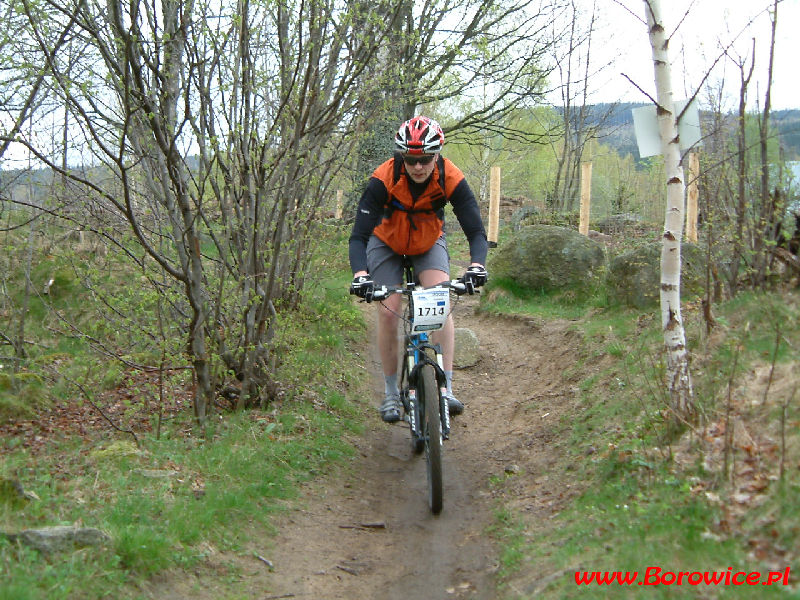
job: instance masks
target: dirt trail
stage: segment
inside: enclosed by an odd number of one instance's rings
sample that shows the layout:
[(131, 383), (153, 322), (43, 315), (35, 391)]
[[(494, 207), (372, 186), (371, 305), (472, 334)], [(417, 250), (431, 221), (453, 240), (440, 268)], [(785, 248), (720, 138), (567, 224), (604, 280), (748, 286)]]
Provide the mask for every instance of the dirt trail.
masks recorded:
[(571, 493), (553, 466), (558, 459), (552, 427), (565, 411), (571, 411), (575, 393), (563, 376), (575, 357), (576, 336), (568, 331), (567, 322), (540, 324), (532, 320), (493, 317), (476, 313), (477, 299), (461, 299), (455, 310), (457, 327), (469, 327), (479, 336), (482, 358), (476, 366), (455, 372), (454, 390), (468, 405), (464, 414), (454, 419), (451, 438), (444, 445), (445, 506), (441, 515), (433, 518), (428, 509), (424, 458), (412, 454), (406, 424), (386, 425), (380, 422), (375, 407), (383, 385), (377, 360), (368, 365), (375, 377), (375, 395), (363, 402), (372, 417), (351, 470), (333, 480), (309, 485), (301, 510), (293, 512), (278, 525), (280, 533), (268, 553), (275, 568), (264, 583), (265, 598), (362, 599), (491, 599), (496, 597), (494, 576), (498, 554), (486, 532), (498, 504), (490, 483), (491, 477), (512, 473), (511, 486), (505, 486), (506, 502), (541, 519), (555, 513)]

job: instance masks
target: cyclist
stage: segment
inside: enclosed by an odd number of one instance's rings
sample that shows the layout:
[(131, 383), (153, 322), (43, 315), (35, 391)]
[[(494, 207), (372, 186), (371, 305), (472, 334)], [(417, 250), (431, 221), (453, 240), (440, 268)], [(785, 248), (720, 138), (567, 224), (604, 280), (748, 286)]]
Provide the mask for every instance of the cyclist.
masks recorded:
[[(397, 151), (394, 156), (376, 168), (367, 184), (358, 204), (355, 221), (349, 241), (349, 259), (354, 278), (349, 291), (369, 301), (375, 285), (400, 286), (403, 280), (402, 255), (410, 256), (420, 284), (427, 287), (449, 280), (449, 256), (444, 230), (444, 205), (449, 202), (469, 243), (471, 263), (463, 277), (475, 287), (482, 285), (488, 280), (485, 265), (488, 248), (487, 238), (476, 200), (461, 171), (449, 160), (440, 155), (444, 141), (444, 133), (437, 122), (425, 116), (417, 116), (402, 123), (394, 138)], [(397, 370), (398, 366), (398, 345), (397, 326), (402, 296), (394, 294), (378, 305), (378, 346), (385, 382), (385, 398), (379, 409), (383, 421), (397, 422), (401, 416)], [(447, 384), (447, 399), (450, 413), (457, 416), (465, 407), (452, 393), (454, 337), (453, 321), (450, 315), (443, 329), (434, 333), (433, 341), (441, 345)]]

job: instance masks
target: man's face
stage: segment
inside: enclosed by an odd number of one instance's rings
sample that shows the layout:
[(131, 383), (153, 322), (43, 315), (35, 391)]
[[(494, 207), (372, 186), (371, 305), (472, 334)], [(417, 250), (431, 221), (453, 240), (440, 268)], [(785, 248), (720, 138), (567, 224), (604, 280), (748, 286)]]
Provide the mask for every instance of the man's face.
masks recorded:
[(409, 176), (415, 183), (421, 183), (427, 180), (431, 175), (435, 167), (436, 154), (430, 155), (404, 155), (404, 159), (406, 170)]

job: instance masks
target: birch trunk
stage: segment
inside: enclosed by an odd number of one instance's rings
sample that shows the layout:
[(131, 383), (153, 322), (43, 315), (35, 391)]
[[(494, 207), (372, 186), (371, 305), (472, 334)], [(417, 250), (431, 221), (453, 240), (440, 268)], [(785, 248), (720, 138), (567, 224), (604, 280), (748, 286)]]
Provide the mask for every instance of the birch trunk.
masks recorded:
[(678, 417), (685, 419), (692, 418), (694, 411), (693, 391), (680, 304), (681, 250), (682, 227), (684, 220), (684, 202), (685, 184), (679, 144), (678, 123), (673, 100), (670, 65), (668, 55), (669, 40), (666, 36), (661, 15), (660, 0), (644, 0), (653, 60), (657, 95), (657, 114), (667, 182), (667, 202), (664, 231), (662, 240), (660, 300), (663, 332), (667, 359), (667, 384), (672, 407)]

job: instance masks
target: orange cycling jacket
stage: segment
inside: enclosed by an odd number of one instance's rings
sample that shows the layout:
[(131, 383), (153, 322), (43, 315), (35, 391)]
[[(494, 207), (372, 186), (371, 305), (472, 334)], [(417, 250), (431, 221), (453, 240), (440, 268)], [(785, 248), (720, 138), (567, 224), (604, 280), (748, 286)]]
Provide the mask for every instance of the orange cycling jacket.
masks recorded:
[(353, 272), (366, 270), (366, 245), (370, 235), (374, 234), (398, 254), (417, 255), (428, 251), (443, 233), (444, 205), (449, 201), (469, 242), (472, 262), (485, 264), (488, 245), (477, 202), (462, 173), (450, 160), (439, 156), (432, 175), (423, 189), (417, 195), (412, 192), (402, 159), (398, 157), (388, 160), (375, 169), (360, 200), (350, 240), (350, 261)]

